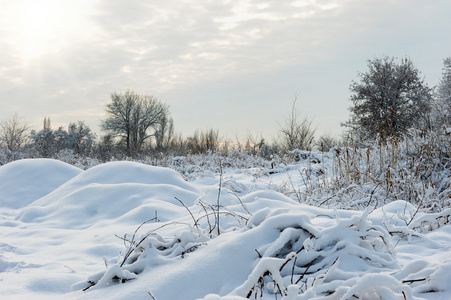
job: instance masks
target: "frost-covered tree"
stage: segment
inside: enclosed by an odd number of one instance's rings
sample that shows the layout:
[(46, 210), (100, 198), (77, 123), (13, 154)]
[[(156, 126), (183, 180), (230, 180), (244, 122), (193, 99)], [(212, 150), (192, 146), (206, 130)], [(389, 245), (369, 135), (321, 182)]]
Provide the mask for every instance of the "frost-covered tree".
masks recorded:
[(398, 137), (406, 133), (409, 128), (426, 126), (432, 99), (432, 91), (420, 77), (420, 73), (410, 60), (406, 58), (397, 63), (394, 58), (384, 57), (368, 61), (368, 72), (358, 74), (359, 82), (352, 82), (350, 86), (352, 106), (350, 108), (351, 115), (350, 120), (343, 125), (350, 128), (352, 133), (364, 140), (369, 140), (378, 137), (383, 141), (390, 137)]
[(79, 121), (76, 123), (70, 123), (67, 132), (62, 125), (56, 130), (52, 130), (49, 118), (44, 118), (44, 125), (43, 129), (39, 131), (33, 130), (31, 132), (30, 138), (32, 142), (30, 146), (42, 157), (52, 157), (62, 150), (66, 149), (71, 150), (76, 154), (86, 155), (90, 154), (93, 145), (95, 141), (95, 135), (87, 125), (83, 121)]
[(31, 142), (30, 147), (37, 152), (39, 156), (44, 157), (51, 157), (55, 153), (55, 149), (54, 145), (55, 143), (55, 139), (53, 130), (49, 129), (43, 129), (39, 131), (32, 130), (30, 136)]
[(77, 154), (89, 155), (93, 147), (95, 140), (95, 135), (87, 125), (83, 121), (79, 121), (76, 123), (70, 123), (68, 127), (67, 138), (67, 147), (72, 150)]
[(112, 93), (111, 98), (111, 103), (107, 104), (106, 110), (108, 117), (100, 123), (102, 129), (113, 136), (123, 138), (126, 144), (127, 152), (138, 151), (146, 140), (155, 134), (155, 130), (169, 114), (168, 107), (152, 95), (141, 95), (128, 90), (124, 93)]
[(39, 156), (44, 157), (50, 157), (55, 153), (55, 136), (53, 131), (51, 128), (51, 123), (49, 118), (44, 118), (43, 129), (39, 131), (32, 130), (30, 134), (31, 145), (30, 143), (31, 148), (37, 152)]
[(68, 137), (68, 132), (63, 128), (65, 127), (61, 126), (55, 131), (53, 131), (53, 139), (54, 137), (53, 145), (54, 149), (52, 150), (55, 152), (59, 152), (60, 150), (67, 149), (69, 148)]
[(444, 59), (444, 64), (443, 68), (442, 77), (436, 89), (435, 95), (437, 104), (436, 110), (434, 112), (434, 118), (440, 123), (437, 125), (447, 124), (445, 125), (450, 125), (451, 121), (451, 57), (447, 57), (449, 58)]
[(337, 140), (333, 137), (329, 135), (323, 135), (317, 140), (316, 145), (316, 147), (322, 152), (326, 152), (330, 151), (330, 149), (339, 144)]

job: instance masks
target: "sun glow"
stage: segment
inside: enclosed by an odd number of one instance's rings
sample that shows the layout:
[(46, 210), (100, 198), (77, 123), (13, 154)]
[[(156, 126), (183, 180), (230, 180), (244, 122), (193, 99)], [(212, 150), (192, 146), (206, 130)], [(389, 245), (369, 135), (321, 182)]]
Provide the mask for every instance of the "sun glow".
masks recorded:
[(84, 37), (87, 32), (88, 22), (87, 7), (90, 2), (86, 1), (44, 0), (21, 0), (17, 1), (12, 1), (2, 22), (3, 31), (8, 34), (8, 42), (20, 58), (25, 60), (35, 58), (47, 54), (53, 54), (60, 51), (72, 41)]

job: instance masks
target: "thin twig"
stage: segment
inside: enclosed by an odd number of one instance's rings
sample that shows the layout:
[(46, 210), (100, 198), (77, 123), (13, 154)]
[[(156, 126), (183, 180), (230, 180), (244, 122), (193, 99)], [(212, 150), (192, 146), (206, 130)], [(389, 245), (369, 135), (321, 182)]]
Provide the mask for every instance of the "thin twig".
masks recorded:
[(312, 266), (313, 262), (314, 261), (310, 262), (307, 266), (307, 267), (303, 273), (304, 274), (301, 274), (300, 278), (294, 283), (297, 284), (304, 278), (304, 277), (307, 273), (310, 267)]
[(176, 197), (173, 197), (182, 204), (189, 213), (191, 216), (194, 222), (194, 226), (198, 229), (199, 229), (197, 222), (189, 208), (182, 202), (184, 201), (182, 201)]
[(409, 283), (419, 282), (427, 280), (427, 278), (421, 278), (419, 279), (403, 280), (402, 283), (407, 283), (411, 284)]
[[(201, 201), (197, 202), (200, 204), (203, 209), (205, 213), (205, 216), (207, 217), (207, 221), (210, 231), (209, 229), (210, 234), (212, 232), (212, 228), (210, 220), (208, 214), (208, 212), (203, 202)], [(201, 219), (196, 220), (198, 221)]]
[(294, 259), (293, 265), (292, 267), (291, 280), (291, 284), (293, 284), (293, 280), (295, 267), (297, 259), (297, 255)]
[(257, 253), (260, 259), (261, 257), (262, 259), (262, 256), (258, 250), (256, 249), (254, 249)]
[(218, 190), (217, 205), (217, 221), (216, 219), (217, 224), (217, 228), (218, 236), (220, 235), (220, 217), (219, 213), (220, 209), (220, 197), (222, 186), (223, 173), (222, 162), (223, 161), (219, 160), (220, 172), (220, 178)]
[(147, 291), (147, 292), (153, 300), (157, 300), (156, 299), (153, 294), (149, 291)]
[(228, 191), (228, 192), (236, 197), (239, 201), (241, 205), (245, 210), (248, 214), (252, 216), (251, 212), (248, 209), (244, 204), (240, 198), (234, 193), (233, 193), (230, 191)]

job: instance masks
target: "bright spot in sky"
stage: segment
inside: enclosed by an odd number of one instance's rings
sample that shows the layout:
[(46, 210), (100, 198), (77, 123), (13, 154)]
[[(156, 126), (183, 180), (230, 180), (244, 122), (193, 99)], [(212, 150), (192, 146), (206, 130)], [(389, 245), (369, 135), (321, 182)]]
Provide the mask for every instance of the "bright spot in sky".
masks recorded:
[(11, 2), (6, 13), (4, 10), (1, 23), (3, 28), (8, 28), (7, 32), (9, 44), (13, 48), (20, 59), (25, 60), (33, 59), (45, 54), (52, 54), (62, 50), (65, 47), (70, 47), (71, 42), (75, 39), (79, 39), (83, 33), (84, 38), (89, 34), (88, 27), (89, 23), (86, 6), (91, 2), (85, 0), (79, 1), (49, 0), (21, 0)]

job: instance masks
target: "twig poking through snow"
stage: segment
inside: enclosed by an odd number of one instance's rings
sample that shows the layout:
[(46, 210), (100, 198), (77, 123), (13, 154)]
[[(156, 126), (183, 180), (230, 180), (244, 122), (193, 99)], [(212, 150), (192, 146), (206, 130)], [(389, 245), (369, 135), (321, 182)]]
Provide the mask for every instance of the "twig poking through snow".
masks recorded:
[(198, 224), (194, 216), (190, 210), (183, 202), (184, 201), (182, 201), (176, 197), (173, 197), (178, 201), (184, 206), (191, 216), (194, 222), (194, 226), (199, 230)]

